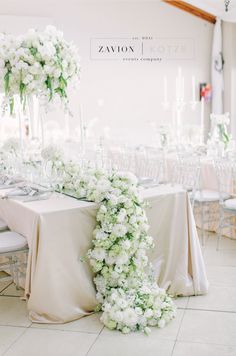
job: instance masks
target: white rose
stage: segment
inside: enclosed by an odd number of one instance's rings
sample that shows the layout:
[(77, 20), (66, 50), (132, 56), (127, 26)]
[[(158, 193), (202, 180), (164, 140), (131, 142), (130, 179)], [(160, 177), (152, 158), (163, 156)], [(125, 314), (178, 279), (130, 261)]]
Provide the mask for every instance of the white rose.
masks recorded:
[(138, 321), (138, 316), (134, 310), (135, 309), (129, 308), (128, 308), (124, 310), (124, 323), (128, 326), (132, 327), (136, 325)]
[[(161, 316), (161, 310), (156, 310), (154, 311), (154, 315), (157, 319), (158, 318)], [(155, 305), (154, 307), (156, 307)], [(159, 305), (160, 305), (160, 304), (159, 303)]]
[(116, 301), (118, 297), (117, 295), (118, 294), (114, 292), (114, 293), (111, 294), (110, 298), (112, 301)]
[(141, 293), (146, 294), (150, 294), (151, 291), (149, 290), (151, 289), (146, 286), (142, 286), (142, 288), (140, 290)]
[(107, 209), (105, 205), (101, 205), (100, 210), (99, 208), (99, 212), (103, 213), (103, 214), (107, 213)]
[(122, 329), (122, 333), (127, 334), (131, 331), (130, 328), (126, 327), (125, 327)]
[(129, 222), (132, 226), (133, 225), (137, 222), (137, 220), (136, 216), (131, 216), (129, 220)]
[(158, 326), (159, 328), (163, 328), (164, 327), (166, 323), (164, 319), (162, 319), (158, 321)]
[(115, 236), (120, 237), (126, 236), (124, 235), (127, 233), (127, 229), (125, 225), (119, 224), (115, 224), (113, 227), (112, 232)]
[(151, 309), (147, 309), (144, 314), (145, 317), (147, 318), (151, 318), (153, 315), (153, 310)]
[(104, 251), (102, 248), (95, 248), (92, 252), (92, 257), (99, 261), (103, 261), (105, 259), (106, 255), (105, 249)]
[(123, 265), (127, 263), (129, 259), (129, 257), (127, 253), (123, 252), (121, 254), (117, 256), (116, 260), (116, 264), (119, 265)]
[(128, 240), (124, 240), (122, 243), (122, 248), (125, 250), (129, 250), (131, 246), (131, 242)]
[(115, 271), (114, 270), (111, 274), (111, 278), (114, 279), (118, 279), (119, 277), (119, 273)]
[(108, 179), (100, 179), (97, 184), (97, 187), (96, 188), (101, 192), (107, 192), (110, 188), (110, 183)]
[(97, 231), (95, 237), (97, 238), (95, 239), (102, 240), (103, 240), (107, 238), (107, 234), (101, 230)]
[(157, 326), (158, 322), (156, 319), (149, 319), (148, 321), (148, 325), (153, 326)]
[(118, 273), (122, 273), (123, 272), (123, 268), (122, 265), (116, 265), (115, 267), (115, 271)]
[(114, 320), (118, 322), (122, 322), (123, 320), (123, 312), (121, 311), (116, 311), (112, 316)]
[(61, 70), (59, 69), (57, 69), (53, 71), (53, 75), (55, 78), (59, 78), (61, 75)]
[(96, 296), (96, 298), (99, 303), (103, 303), (104, 299), (101, 293), (97, 293)]
[(113, 205), (117, 205), (118, 201), (118, 197), (117, 197), (113, 194), (109, 194), (107, 195), (107, 199), (108, 199), (110, 204)]
[(122, 308), (126, 308), (128, 304), (129, 303), (125, 300), (121, 298), (118, 298), (116, 302), (118, 307)]
[(136, 307), (135, 310), (136, 314), (138, 315), (142, 315), (143, 313), (142, 309), (140, 307)]
[(103, 309), (105, 312), (109, 312), (112, 308), (112, 307), (109, 303), (105, 303), (103, 307)]

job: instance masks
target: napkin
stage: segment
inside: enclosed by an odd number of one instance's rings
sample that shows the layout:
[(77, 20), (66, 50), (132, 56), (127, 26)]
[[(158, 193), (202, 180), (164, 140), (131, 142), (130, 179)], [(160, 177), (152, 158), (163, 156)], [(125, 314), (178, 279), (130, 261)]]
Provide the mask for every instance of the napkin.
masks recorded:
[(23, 185), (25, 186), (19, 186), (14, 189), (11, 190), (1, 197), (4, 199), (6, 199), (14, 197), (20, 197), (24, 196), (33, 197), (38, 197), (45, 194), (50, 193), (50, 190), (47, 189), (43, 187), (40, 187), (28, 185)]
[(7, 194), (3, 195), (2, 196), (3, 199), (12, 198), (10, 197), (26, 196), (30, 194), (28, 192), (23, 190), (19, 188), (16, 189), (14, 189), (8, 192)]
[(37, 201), (44, 200), (48, 199), (51, 195), (50, 193), (45, 193), (43, 194), (42, 194), (34, 196), (28, 196), (23, 200), (21, 201), (26, 202), (32, 202)]
[(39, 194), (43, 194), (48, 192), (52, 192), (52, 189), (48, 189), (47, 187), (39, 186), (35, 184), (31, 184), (29, 187), (34, 191), (35, 191)]
[(19, 183), (23, 181), (22, 180), (21, 178), (10, 178), (6, 176), (4, 176), (0, 178), (0, 189), (6, 189)]

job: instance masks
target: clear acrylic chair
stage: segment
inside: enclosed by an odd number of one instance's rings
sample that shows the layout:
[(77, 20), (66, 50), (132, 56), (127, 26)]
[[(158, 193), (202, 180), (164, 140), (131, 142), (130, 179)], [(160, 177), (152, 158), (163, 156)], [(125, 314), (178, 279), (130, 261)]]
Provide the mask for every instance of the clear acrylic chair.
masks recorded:
[[(18, 290), (19, 287), (19, 280), (21, 276), (24, 276), (24, 272), (27, 263), (26, 259), (27, 257), (28, 247), (26, 239), (21, 235), (12, 231), (0, 232), (0, 253), (1, 261), (0, 266), (0, 270), (8, 273), (9, 274), (0, 278), (1, 281), (14, 281)], [(25, 257), (25, 261), (23, 263), (23, 257)]]
[(159, 184), (164, 181), (164, 157), (163, 152), (156, 149), (143, 148), (135, 151), (135, 174), (138, 178), (140, 183), (151, 187)]
[(135, 153), (134, 149), (127, 147), (124, 146), (120, 147), (114, 147), (108, 150), (107, 155), (107, 156), (111, 163), (113, 167), (117, 169), (119, 171), (127, 171), (134, 172), (135, 163), (134, 158)]
[(200, 175), (201, 169), (201, 156), (192, 154), (194, 152), (178, 152), (178, 159), (174, 167), (175, 182), (181, 185), (184, 189), (188, 191), (191, 204), (194, 210), (195, 214), (200, 215), (200, 221), (201, 237), (202, 245), (206, 244), (205, 243), (205, 225), (210, 223), (211, 220), (210, 215), (210, 204), (213, 202), (219, 201), (219, 194), (216, 192), (201, 189)]
[(199, 186), (200, 168), (200, 158), (197, 156), (193, 156), (189, 154), (185, 153), (179, 153), (177, 159), (173, 165), (172, 168), (173, 171), (171, 177), (171, 184), (178, 184), (182, 186), (189, 194), (189, 196), (192, 207), (194, 207), (195, 201), (195, 197), (197, 190)]
[(228, 159), (220, 159), (215, 161), (215, 168), (217, 177), (218, 185), (220, 200), (219, 199), (220, 207), (220, 213), (219, 224), (217, 234), (217, 250), (219, 250), (220, 242), (222, 235), (223, 230), (227, 229), (230, 230), (231, 236), (235, 232), (236, 226), (236, 219), (235, 221), (236, 215), (236, 161)]
[[(195, 216), (199, 215), (200, 217), (200, 223), (201, 237), (202, 245), (205, 245), (206, 231), (210, 230), (211, 223), (216, 223), (214, 222), (218, 219), (218, 215), (215, 211), (214, 206), (219, 204), (220, 199), (220, 195), (218, 191), (217, 190), (209, 189), (204, 189), (204, 187), (202, 187), (201, 177), (200, 176), (199, 185), (199, 186), (195, 193), (194, 202), (195, 200)], [(200, 166), (201, 164), (201, 159), (200, 161)]]

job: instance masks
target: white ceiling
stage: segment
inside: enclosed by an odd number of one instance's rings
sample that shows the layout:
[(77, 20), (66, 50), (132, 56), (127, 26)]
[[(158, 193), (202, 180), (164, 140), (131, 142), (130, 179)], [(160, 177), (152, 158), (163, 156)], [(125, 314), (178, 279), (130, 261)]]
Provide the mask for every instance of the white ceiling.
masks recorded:
[(225, 9), (224, 0), (184, 0), (187, 2), (208, 12), (219, 17), (225, 21), (234, 22), (236, 22), (236, 0), (231, 0), (229, 6), (229, 11), (225, 13)]

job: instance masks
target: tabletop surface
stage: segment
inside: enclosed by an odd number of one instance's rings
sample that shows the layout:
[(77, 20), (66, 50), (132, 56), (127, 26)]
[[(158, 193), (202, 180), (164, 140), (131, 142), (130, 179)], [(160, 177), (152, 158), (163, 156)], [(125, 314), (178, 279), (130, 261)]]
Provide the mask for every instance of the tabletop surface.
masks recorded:
[[(64, 194), (54, 193), (47, 199), (43, 200), (38, 200), (27, 202), (23, 201), (25, 197), (16, 198), (2, 199), (2, 204), (11, 204), (16, 205), (20, 205), (26, 209), (32, 210), (37, 213), (46, 213), (60, 211), (66, 211), (74, 209), (97, 209), (99, 205), (93, 202), (89, 202), (71, 197)], [(157, 197), (186, 192), (180, 186), (176, 185), (165, 184), (149, 188), (142, 189), (141, 192), (143, 199), (151, 199)], [(5, 189), (0, 191), (0, 196), (6, 195), (9, 190)]]

